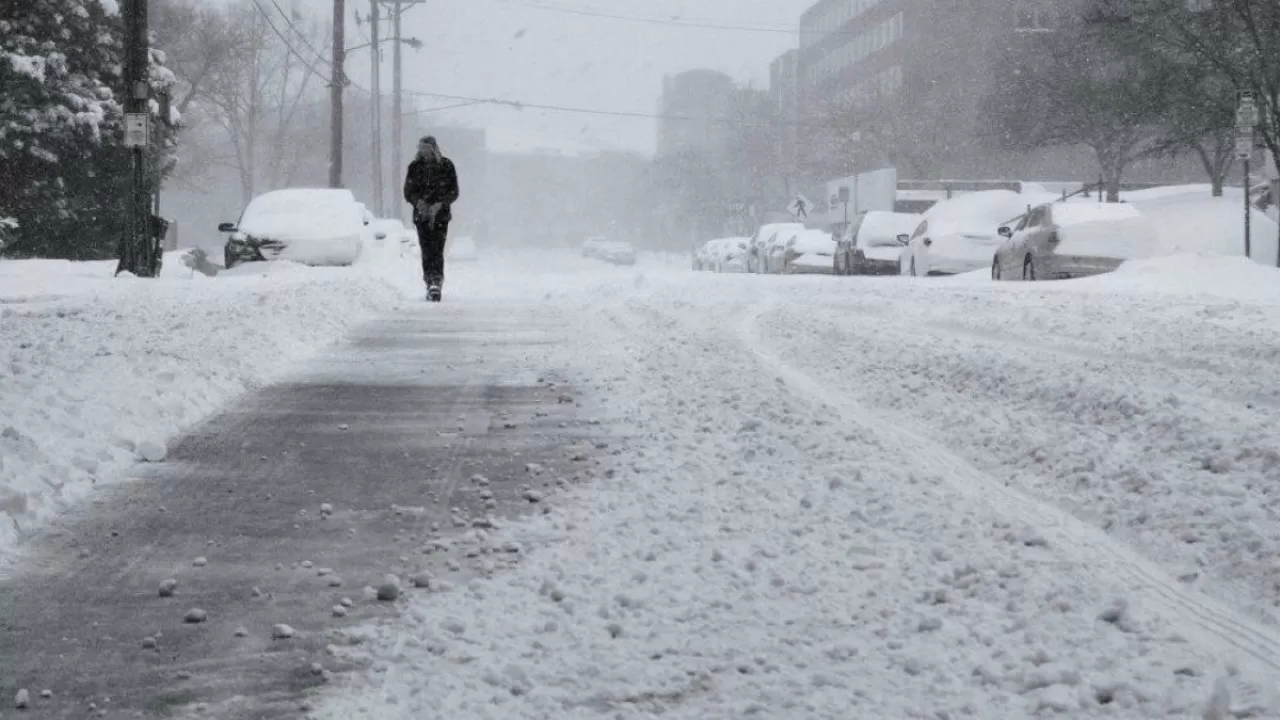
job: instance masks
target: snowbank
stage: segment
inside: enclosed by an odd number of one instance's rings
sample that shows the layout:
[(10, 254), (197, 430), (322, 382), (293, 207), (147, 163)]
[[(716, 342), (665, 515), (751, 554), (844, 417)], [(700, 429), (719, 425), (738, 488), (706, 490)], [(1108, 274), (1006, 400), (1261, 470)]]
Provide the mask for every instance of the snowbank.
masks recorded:
[[(1243, 200), (1238, 190), (1228, 189), (1225, 197), (1213, 198), (1207, 186), (1189, 186), (1130, 193), (1127, 199), (1155, 225), (1159, 239), (1158, 254), (1197, 253), (1244, 256), (1244, 223)], [(1264, 213), (1255, 209), (1251, 213), (1251, 256), (1258, 264), (1274, 267), (1278, 265), (1277, 243), (1280, 233), (1276, 223)]]
[(170, 252), (160, 279), (112, 278), (115, 262), (0, 261), (0, 560), (13, 550), (19, 537), (100, 484), (119, 480), (134, 461), (163, 459), (166, 442), (235, 397), (259, 385), (324, 344), (338, 340), (350, 326), (406, 297), (413, 285), (403, 269), (371, 259), (357, 268), (318, 270), (280, 264), (254, 264), (215, 279), (191, 272)]
[(1265, 266), (1240, 256), (1203, 253), (1179, 253), (1164, 257), (1134, 260), (1124, 263), (1114, 273), (1082, 279), (1075, 284), (1091, 289), (1100, 289), (1118, 292), (1147, 292), (1182, 295), (1209, 295), (1245, 301), (1260, 301), (1280, 305), (1280, 269)]

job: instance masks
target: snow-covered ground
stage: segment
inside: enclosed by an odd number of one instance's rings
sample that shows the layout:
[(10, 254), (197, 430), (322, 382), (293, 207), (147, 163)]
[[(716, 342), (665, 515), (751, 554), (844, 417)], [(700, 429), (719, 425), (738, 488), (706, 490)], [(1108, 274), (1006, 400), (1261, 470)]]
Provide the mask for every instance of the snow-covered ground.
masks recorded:
[[(417, 256), (402, 257), (396, 244), (369, 248), (353, 268), (309, 268), (289, 263), (247, 264), (212, 279), (186, 268), (178, 252), (167, 255), (161, 279), (112, 278), (115, 262), (80, 263), (38, 260), (0, 260), (0, 567), (11, 559), (21, 537), (98, 486), (119, 481), (134, 462), (162, 459), (167, 442), (239, 396), (270, 381), (323, 346), (341, 339), (352, 325), (406, 301), (420, 301), (422, 290)], [(446, 287), (450, 300), (476, 295), (552, 299), (606, 282), (618, 270), (576, 257), (543, 259), (515, 254), (479, 268), (462, 262), (451, 266)], [(527, 271), (531, 263), (544, 269), (534, 278)]]
[[(318, 718), (732, 718), (1280, 717), (1280, 635), (1273, 618), (1280, 595), (1280, 526), (1274, 518), (1280, 472), (1280, 272), (1239, 258), (1190, 254), (1131, 263), (1112, 275), (1059, 283), (992, 283), (980, 275), (945, 279), (732, 276), (689, 272), (681, 258), (648, 258), (626, 269), (574, 257), (528, 254), (451, 267), (445, 308), (479, 298), (533, 304), (565, 325), (564, 343), (545, 346), (546, 358), (592, 401), (617, 437), (598, 447), (599, 476), (555, 499), (546, 514), (458, 539), (491, 550), (515, 540), (525, 550), (516, 568), (408, 597), (403, 616), (353, 632), (363, 643), (330, 648), (369, 665), (336, 678), (313, 712)], [(383, 257), (351, 269), (253, 268), (227, 278), (193, 277), (175, 261), (161, 281), (109, 280), (110, 266), (0, 262), (0, 503), (13, 527), (28, 528), (162, 446), (178, 432), (374, 313), (417, 298), (415, 258)]]
[(1280, 637), (1270, 620), (1280, 533), (1270, 514), (1280, 469), (1279, 273), (1238, 259), (1177, 257), (1140, 263), (1112, 276), (1073, 283), (995, 284), (979, 279), (722, 277), (654, 267), (586, 296), (565, 292), (549, 310), (573, 327), (556, 360), (598, 401), (620, 436), (599, 478), (557, 500), (554, 511), (468, 540), (490, 550), (516, 539), (528, 552), (517, 568), (410, 599), (404, 617), (364, 628), (361, 646), (332, 650), (369, 663), (368, 671), (339, 679), (315, 712), (320, 718), (926, 718), (1278, 716)]

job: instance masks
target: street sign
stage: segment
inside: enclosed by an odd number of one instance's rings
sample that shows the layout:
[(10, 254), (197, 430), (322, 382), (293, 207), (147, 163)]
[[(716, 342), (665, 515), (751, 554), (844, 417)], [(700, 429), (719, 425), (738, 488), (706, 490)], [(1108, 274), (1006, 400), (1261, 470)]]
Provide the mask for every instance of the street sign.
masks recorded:
[(1249, 159), (1253, 157), (1254, 151), (1254, 137), (1252, 129), (1247, 129), (1238, 133), (1235, 142), (1235, 152), (1238, 159)]
[(801, 195), (797, 195), (787, 207), (788, 212), (795, 217), (800, 218), (808, 218), (808, 210), (812, 208), (812, 203)]
[(149, 144), (150, 132), (149, 113), (127, 113), (125, 119), (125, 148), (146, 148)]
[(1248, 91), (1241, 91), (1239, 101), (1235, 117), (1235, 124), (1238, 129), (1253, 128), (1258, 124), (1260, 119), (1259, 112), (1256, 102), (1252, 93)]

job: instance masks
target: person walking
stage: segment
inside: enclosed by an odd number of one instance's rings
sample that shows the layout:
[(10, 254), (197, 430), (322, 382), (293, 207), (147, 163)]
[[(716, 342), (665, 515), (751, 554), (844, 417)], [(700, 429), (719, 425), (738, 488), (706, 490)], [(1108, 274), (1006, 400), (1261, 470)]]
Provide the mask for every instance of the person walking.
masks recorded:
[(417, 230), (420, 244), (424, 279), (427, 286), (427, 300), (434, 302), (441, 300), (444, 271), (444, 255), (449, 224), (452, 218), (451, 207), (460, 195), (456, 170), (452, 162), (442, 154), (436, 139), (430, 135), (420, 139), (417, 155), (408, 168), (404, 188), (404, 200), (413, 206), (413, 220)]

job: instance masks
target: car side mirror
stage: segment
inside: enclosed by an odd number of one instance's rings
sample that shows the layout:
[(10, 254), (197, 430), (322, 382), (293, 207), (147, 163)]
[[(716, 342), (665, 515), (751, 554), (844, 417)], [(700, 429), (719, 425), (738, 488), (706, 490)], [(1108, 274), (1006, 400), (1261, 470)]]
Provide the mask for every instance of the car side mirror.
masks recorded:
[(1008, 238), (1012, 237), (1013, 233), (1010, 227), (1006, 226), (1003, 226), (998, 229), (998, 233), (1001, 237)]
[(379, 232), (375, 233), (375, 240), (384, 240), (387, 238), (387, 234), (384, 232)]
[(235, 223), (225, 222), (218, 225), (219, 232), (229, 233), (238, 231)]
[(908, 245), (910, 240), (910, 236), (906, 234), (899, 234), (896, 238), (898, 244), (903, 245)]

